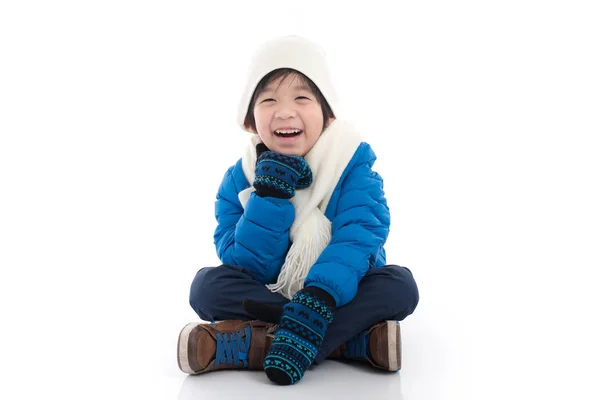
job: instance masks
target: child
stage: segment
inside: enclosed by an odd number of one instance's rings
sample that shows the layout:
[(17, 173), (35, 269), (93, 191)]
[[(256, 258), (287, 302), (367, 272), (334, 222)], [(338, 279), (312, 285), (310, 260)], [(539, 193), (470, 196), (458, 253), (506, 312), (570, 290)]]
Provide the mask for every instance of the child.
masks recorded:
[(376, 158), (370, 146), (363, 141), (349, 123), (336, 118), (336, 95), (330, 81), (324, 53), (316, 44), (294, 35), (269, 41), (258, 50), (251, 64), (247, 86), (241, 100), (238, 116), (240, 126), (252, 134), (248, 149), (241, 159), (226, 172), (217, 194), (215, 244), (223, 266), (202, 268), (191, 284), (190, 304), (200, 318), (213, 324), (190, 323), (180, 332), (178, 347), (178, 364), (183, 372), (194, 374), (223, 369), (264, 369), (270, 380), (282, 385), (297, 383), (309, 367), (328, 358), (363, 360), (383, 370), (396, 371), (401, 367), (400, 327), (398, 323), (413, 312), (419, 300), (418, 290), (411, 272), (405, 267), (387, 265), (384, 247), (389, 231), (390, 217), (381, 177), (371, 169)]

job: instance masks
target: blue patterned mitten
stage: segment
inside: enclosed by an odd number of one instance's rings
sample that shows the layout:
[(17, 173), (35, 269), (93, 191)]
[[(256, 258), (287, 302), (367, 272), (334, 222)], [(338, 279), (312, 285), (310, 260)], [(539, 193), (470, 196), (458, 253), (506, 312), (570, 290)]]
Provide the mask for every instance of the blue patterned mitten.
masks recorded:
[(326, 292), (318, 288), (310, 287), (298, 292), (285, 307), (279, 323), (279, 327), (265, 360), (264, 367), (266, 373), (270, 380), (281, 385), (288, 385), (297, 383), (315, 359), (323, 341), (328, 325), (332, 322), (335, 308), (335, 300)]
[(255, 179), (253, 185), (258, 195), (262, 197), (273, 197), (289, 199), (295, 195), (295, 189), (300, 189), (308, 187), (312, 182), (312, 173), (308, 164), (303, 157), (286, 155), (281, 154), (270, 151), (263, 151), (258, 157), (255, 172)]

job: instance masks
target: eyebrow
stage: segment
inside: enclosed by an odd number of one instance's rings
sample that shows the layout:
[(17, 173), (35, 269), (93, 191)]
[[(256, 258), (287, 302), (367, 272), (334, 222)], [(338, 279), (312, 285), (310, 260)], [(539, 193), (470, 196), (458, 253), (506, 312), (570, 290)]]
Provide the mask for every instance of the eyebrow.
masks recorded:
[[(307, 84), (302, 83), (300, 84), (296, 84), (296, 85), (292, 87), (292, 89), (299, 90), (303, 90), (307, 91), (312, 92), (310, 88)], [(271, 87), (265, 87), (256, 95), (260, 95), (267, 92), (273, 92), (277, 90)]]

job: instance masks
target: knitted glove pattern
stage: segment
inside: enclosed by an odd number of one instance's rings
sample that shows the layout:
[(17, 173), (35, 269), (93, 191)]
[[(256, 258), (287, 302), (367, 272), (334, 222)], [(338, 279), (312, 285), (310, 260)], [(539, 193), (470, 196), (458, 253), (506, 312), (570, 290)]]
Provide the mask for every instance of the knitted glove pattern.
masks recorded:
[(328, 326), (333, 321), (335, 306), (335, 300), (326, 292), (318, 288), (311, 287), (298, 291), (291, 301), (284, 306), (282, 315), (274, 339), (265, 359), (264, 370), (271, 381), (281, 385), (288, 385), (297, 383), (303, 376), (305, 372), (315, 360), (324, 338)]
[(288, 199), (292, 198), (295, 194), (295, 190), (309, 187), (312, 182), (312, 172), (307, 162), (301, 156), (291, 156), (263, 150), (258, 157), (255, 172), (255, 179), (253, 185), (258, 195), (262, 197), (272, 197)]

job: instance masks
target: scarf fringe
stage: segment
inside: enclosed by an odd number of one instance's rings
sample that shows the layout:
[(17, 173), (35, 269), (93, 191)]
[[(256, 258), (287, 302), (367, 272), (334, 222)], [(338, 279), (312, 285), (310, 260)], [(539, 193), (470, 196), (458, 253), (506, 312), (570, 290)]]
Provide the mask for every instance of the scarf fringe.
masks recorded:
[(317, 261), (323, 251), (327, 246), (331, 239), (331, 223), (320, 210), (314, 209), (312, 214), (299, 228), (295, 236), (302, 240), (295, 240), (293, 245), (288, 252), (282, 269), (275, 284), (266, 285), (269, 290), (279, 293), (290, 300), (302, 287), (310, 269)]

